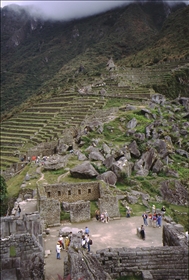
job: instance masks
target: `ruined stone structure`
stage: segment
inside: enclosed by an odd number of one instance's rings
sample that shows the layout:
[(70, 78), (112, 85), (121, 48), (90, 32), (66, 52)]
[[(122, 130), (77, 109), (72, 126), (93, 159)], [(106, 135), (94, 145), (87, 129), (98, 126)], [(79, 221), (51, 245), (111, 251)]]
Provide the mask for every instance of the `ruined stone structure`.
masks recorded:
[(106, 210), (107, 210), (109, 217), (120, 217), (119, 207), (118, 198), (117, 196), (105, 196), (101, 198), (100, 197), (98, 201), (100, 212), (101, 213), (102, 213)]
[(108, 191), (108, 186), (102, 181), (97, 182), (79, 183), (66, 183), (46, 185), (42, 186), (38, 186), (38, 210), (40, 214), (41, 218), (47, 226), (51, 226), (60, 224), (60, 207), (62, 203), (66, 203), (68, 205), (66, 211), (70, 213), (70, 218), (71, 222), (79, 222), (86, 221), (90, 219), (90, 201), (94, 200), (98, 201), (98, 205), (101, 212), (108, 211), (109, 217), (120, 217), (118, 199), (117, 195), (113, 196)]
[(79, 200), (97, 200), (100, 196), (99, 187), (100, 183), (98, 182), (91, 182), (87, 183), (69, 183), (53, 184), (44, 186), (44, 190), (48, 198), (53, 198), (61, 202), (64, 201), (72, 203), (72, 202), (76, 202)]
[(7, 280), (9, 279), (14, 280), (31, 280), (29, 279), (41, 280), (43, 279), (44, 271), (44, 256), (43, 249), (42, 228), (39, 213), (33, 213), (29, 215), (24, 214), (22, 219), (10, 216), (8, 217), (2, 217), (0, 227), (1, 227), (0, 246), (1, 268), (1, 280)]
[(91, 219), (90, 206), (90, 201), (84, 202), (86, 201), (77, 201), (79, 202), (71, 203), (70, 204), (70, 221), (73, 223), (79, 222), (86, 221)]
[[(166, 246), (158, 247), (130, 248), (115, 248), (117, 249), (110, 248), (99, 250), (94, 254), (91, 255), (86, 253), (81, 247), (81, 237), (77, 235), (73, 236), (71, 245), (68, 251), (68, 256), (65, 260), (64, 269), (65, 267), (65, 276), (70, 274), (72, 280), (77, 280), (80, 278), (94, 280), (105, 279), (103, 280), (112, 279), (116, 279), (122, 276), (140, 275), (143, 280), (188, 280), (188, 244), (182, 226), (170, 224), (170, 225), (163, 225), (163, 244)], [(102, 277), (98, 278), (98, 272), (103, 271)]]

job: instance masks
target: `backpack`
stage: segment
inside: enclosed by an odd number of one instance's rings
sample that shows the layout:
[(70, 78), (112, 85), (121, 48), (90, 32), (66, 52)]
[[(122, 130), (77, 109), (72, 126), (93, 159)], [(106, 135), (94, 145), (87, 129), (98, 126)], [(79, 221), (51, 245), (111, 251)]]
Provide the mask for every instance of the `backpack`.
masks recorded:
[(93, 244), (93, 243), (91, 239), (89, 241), (90, 246), (91, 245)]

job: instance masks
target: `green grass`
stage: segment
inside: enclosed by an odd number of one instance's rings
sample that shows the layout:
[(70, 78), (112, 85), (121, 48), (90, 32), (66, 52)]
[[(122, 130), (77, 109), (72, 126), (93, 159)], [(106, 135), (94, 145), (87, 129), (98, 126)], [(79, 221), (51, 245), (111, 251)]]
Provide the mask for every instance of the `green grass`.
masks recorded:
[(118, 280), (142, 280), (143, 279), (142, 275), (140, 276), (132, 275), (134, 276), (123, 276), (117, 279)]
[(12, 246), (11, 244), (10, 249), (10, 257), (16, 257), (16, 250), (15, 246)]
[(61, 210), (60, 215), (60, 220), (63, 221), (70, 221), (70, 213), (64, 212), (66, 211)]
[(91, 218), (95, 217), (95, 212), (98, 208), (97, 205), (97, 201), (90, 201), (90, 206)]
[(30, 166), (28, 165), (26, 166), (25, 166), (23, 170), (16, 176), (13, 177), (7, 181), (7, 185), (8, 197), (17, 196), (19, 194), (20, 188), (21, 185), (24, 180), (26, 175), (29, 171), (30, 170)]

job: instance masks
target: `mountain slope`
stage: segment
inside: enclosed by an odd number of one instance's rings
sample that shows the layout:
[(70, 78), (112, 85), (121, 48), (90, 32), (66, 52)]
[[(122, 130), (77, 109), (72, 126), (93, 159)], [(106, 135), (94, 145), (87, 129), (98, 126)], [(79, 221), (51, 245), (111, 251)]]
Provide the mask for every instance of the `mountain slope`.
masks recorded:
[[(139, 50), (143, 50), (148, 46), (153, 44), (161, 33), (161, 28), (171, 9), (163, 2), (159, 3), (155, 3), (137, 4), (133, 4), (98, 15), (83, 19), (69, 22), (45, 22), (32, 18), (24, 11), (20, 7), (17, 12), (13, 12), (10, 7), (1, 8), (1, 22), (2, 30), (1, 47), (2, 51), (1, 94), (1, 112), (9, 111), (23, 103), (37, 93), (41, 92), (45, 93), (45, 89), (46, 85), (61, 69), (65, 69), (67, 64), (75, 60), (70, 72), (68, 67), (66, 73), (62, 72), (62, 80), (66, 85), (68, 77), (72, 77), (74, 70), (84, 62), (88, 65), (88, 70), (92, 69), (99, 73), (111, 55), (115, 60), (120, 61), (128, 56), (136, 56)], [(177, 56), (182, 57), (185, 53), (180, 52), (178, 46), (177, 51)], [(179, 24), (187, 20), (180, 17)], [(174, 29), (170, 28), (170, 32), (174, 34)], [(185, 34), (179, 34), (185, 39)], [(174, 47), (174, 40), (170, 42)]]

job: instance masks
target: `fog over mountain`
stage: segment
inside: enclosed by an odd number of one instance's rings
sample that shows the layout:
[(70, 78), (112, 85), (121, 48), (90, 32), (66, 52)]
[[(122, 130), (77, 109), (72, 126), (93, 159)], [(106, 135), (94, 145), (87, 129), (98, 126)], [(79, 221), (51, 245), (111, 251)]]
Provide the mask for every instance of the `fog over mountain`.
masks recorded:
[[(69, 1), (67, 0), (63, 1), (7, 1), (1, 1), (1, 7), (3, 7), (11, 4), (12, 9), (17, 9), (18, 7), (17, 5), (21, 6), (29, 12), (32, 16), (46, 20), (66, 20), (80, 18), (89, 16), (101, 13), (109, 10), (114, 8), (124, 6), (134, 2), (149, 2), (149, 0), (137, 0), (119, 1), (113, 0), (115, 1), (103, 1), (99, 0), (91, 1), (88, 0), (84, 1)], [(166, 3), (171, 6), (181, 2), (189, 4), (189, 0), (187, 1), (181, 1), (173, 0), (175, 1), (164, 0)], [(163, 0), (151, 0), (158, 2), (162, 2)]]

